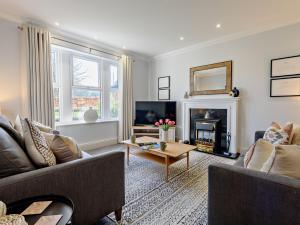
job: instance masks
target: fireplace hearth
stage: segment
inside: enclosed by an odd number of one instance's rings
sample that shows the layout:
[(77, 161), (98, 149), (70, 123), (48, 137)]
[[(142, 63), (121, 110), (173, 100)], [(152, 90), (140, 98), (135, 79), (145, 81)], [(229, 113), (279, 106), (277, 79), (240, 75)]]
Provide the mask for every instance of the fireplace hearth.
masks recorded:
[(230, 144), (230, 133), (227, 132), (227, 109), (198, 109), (190, 108), (190, 143), (197, 146), (197, 150), (203, 152), (233, 158), (236, 156), (229, 152)]

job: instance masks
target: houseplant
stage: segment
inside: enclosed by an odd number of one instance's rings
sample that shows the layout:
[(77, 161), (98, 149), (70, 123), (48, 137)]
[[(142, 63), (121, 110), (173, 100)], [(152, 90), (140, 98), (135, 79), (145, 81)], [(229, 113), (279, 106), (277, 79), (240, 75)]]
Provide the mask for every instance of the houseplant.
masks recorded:
[(157, 123), (156, 121), (154, 125), (161, 128), (162, 130), (161, 142), (162, 141), (163, 141), (167, 142), (168, 140), (168, 132), (169, 128), (175, 126), (175, 121), (171, 121), (170, 119), (164, 119), (166, 120), (160, 119)]

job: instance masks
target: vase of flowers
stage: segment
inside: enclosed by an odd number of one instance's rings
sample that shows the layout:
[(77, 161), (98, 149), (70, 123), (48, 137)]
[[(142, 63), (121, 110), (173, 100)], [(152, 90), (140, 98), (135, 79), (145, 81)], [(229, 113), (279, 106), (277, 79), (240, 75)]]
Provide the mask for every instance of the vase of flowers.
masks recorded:
[(154, 124), (154, 125), (161, 128), (161, 141), (166, 142), (168, 142), (168, 134), (169, 128), (175, 126), (175, 121), (171, 121), (170, 119), (164, 119), (166, 120), (161, 119)]

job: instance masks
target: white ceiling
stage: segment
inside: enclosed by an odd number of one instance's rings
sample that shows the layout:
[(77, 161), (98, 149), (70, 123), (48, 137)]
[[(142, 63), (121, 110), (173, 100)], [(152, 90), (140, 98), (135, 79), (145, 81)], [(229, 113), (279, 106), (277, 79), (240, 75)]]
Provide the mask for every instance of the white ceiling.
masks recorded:
[[(93, 39), (97, 37), (98, 41), (120, 48), (125, 45), (127, 49), (139, 53), (149, 56), (154, 56), (188, 46), (221, 38), (226, 36), (248, 31), (260, 30), (300, 22), (300, 0), (294, 0), (84, 0), (0, 0), (0, 11), (19, 17), (23, 20), (33, 20), (42, 22), (54, 27), (55, 21), (60, 23), (59, 29)], [(220, 29), (215, 28), (217, 23), (223, 24)], [(178, 40), (180, 36), (186, 37), (183, 41)]]

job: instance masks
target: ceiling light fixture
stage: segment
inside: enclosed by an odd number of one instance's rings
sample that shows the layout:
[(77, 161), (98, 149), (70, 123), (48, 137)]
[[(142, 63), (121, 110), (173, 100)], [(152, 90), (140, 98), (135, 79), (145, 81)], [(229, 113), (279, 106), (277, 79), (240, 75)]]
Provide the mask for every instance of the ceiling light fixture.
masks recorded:
[(53, 23), (57, 26), (60, 26), (59, 22), (57, 22)]
[(126, 48), (125, 44), (124, 46), (122, 46), (123, 49), (127, 49)]
[(96, 36), (93, 37), (95, 38), (93, 39), (98, 40), (98, 37)]
[(182, 41), (183, 39), (184, 41), (184, 37), (180, 36), (182, 37), (178, 38)]
[(216, 27), (217, 28), (221, 28), (221, 24), (217, 24)]

